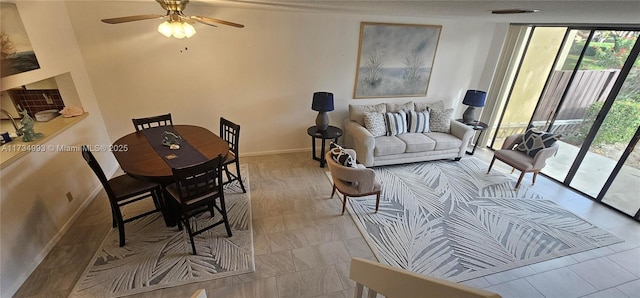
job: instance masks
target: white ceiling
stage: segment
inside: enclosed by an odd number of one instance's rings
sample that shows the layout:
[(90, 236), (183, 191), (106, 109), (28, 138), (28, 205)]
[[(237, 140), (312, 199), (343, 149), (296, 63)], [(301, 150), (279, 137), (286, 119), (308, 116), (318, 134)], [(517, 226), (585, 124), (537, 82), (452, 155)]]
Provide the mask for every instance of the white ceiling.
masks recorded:
[[(551, 23), (574, 24), (632, 24), (640, 26), (640, 0), (614, 1), (548, 0), (527, 1), (523, 0), (508, 1), (456, 0), (438, 1), (434, 0), (392, 1), (351, 1), (329, 0), (304, 0), (300, 1), (274, 0), (191, 0), (190, 5), (213, 5), (268, 9), (285, 9), (361, 13), (367, 14), (417, 17), (464, 18), (503, 23)], [(539, 9), (539, 13), (514, 15), (493, 15), (488, 11), (498, 9)]]

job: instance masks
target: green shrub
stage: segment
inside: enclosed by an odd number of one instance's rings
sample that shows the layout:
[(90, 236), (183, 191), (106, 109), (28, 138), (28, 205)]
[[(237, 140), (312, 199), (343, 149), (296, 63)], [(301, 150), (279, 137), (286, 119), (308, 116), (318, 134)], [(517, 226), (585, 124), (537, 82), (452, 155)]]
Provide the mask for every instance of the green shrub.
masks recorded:
[[(618, 99), (613, 104), (597, 134), (593, 144), (594, 145), (612, 144), (621, 142), (626, 144), (632, 138), (640, 123), (640, 102), (632, 100), (624, 100)], [(584, 125), (579, 128), (577, 135), (579, 139), (584, 140), (591, 126), (602, 107), (603, 102), (597, 102), (588, 107)]]
[(597, 47), (593, 46), (588, 46), (585, 52), (585, 56), (595, 56), (597, 52), (597, 51), (602, 50)]

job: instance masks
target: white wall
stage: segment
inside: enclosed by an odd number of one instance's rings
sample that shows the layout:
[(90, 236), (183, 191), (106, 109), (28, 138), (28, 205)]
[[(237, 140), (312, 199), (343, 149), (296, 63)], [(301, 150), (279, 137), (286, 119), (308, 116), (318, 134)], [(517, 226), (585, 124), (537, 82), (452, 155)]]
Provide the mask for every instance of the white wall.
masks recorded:
[[(31, 152), (12, 164), (0, 170), (0, 297), (10, 297), (41, 261), (59, 238), (66, 230), (74, 215), (86, 205), (99, 188), (99, 183), (79, 152)], [(74, 87), (81, 104), (90, 115), (72, 127), (45, 143), (53, 145), (101, 144), (110, 143), (81, 55), (68, 19), (66, 10), (62, 2), (39, 2), (17, 2), (18, 9), (41, 67), (40, 69), (2, 78), (2, 91), (11, 88), (53, 77), (72, 77)], [(109, 153), (95, 153), (107, 173), (113, 173), (117, 167), (115, 160)], [(69, 190), (75, 198), (71, 203), (67, 201), (66, 194)], [(70, 100), (77, 101), (77, 97)]]
[[(310, 150), (306, 128), (314, 124), (315, 112), (310, 109), (312, 93), (316, 91), (334, 92), (336, 110), (330, 113), (331, 124), (339, 126), (347, 114), (349, 104), (368, 104), (387, 101), (403, 102), (425, 98), (376, 99), (352, 99), (360, 25), (361, 21), (443, 25), (427, 98), (443, 99), (461, 115), (463, 108), (459, 104), (466, 89), (488, 89), (487, 58), (496, 55), (490, 51), (492, 40), (501, 40), (499, 25), (461, 20), (404, 18), (331, 13), (300, 13), (212, 7), (191, 2), (186, 13), (225, 19), (245, 24), (246, 28), (196, 26), (198, 33), (189, 40), (167, 39), (155, 31), (159, 21), (152, 20), (116, 25), (102, 24), (99, 19), (138, 14), (163, 13), (155, 2), (91, 1), (74, 2), (18, 1), (18, 8), (42, 69), (2, 78), (2, 90), (66, 73), (71, 73), (82, 107), (90, 113), (90, 117), (51, 140), (49, 144), (107, 144), (132, 131), (131, 118), (171, 112), (176, 123), (203, 125), (217, 132), (219, 117), (223, 116), (242, 125), (241, 153), (248, 154)], [(10, 296), (37, 265), (99, 186), (97, 181), (78, 153), (32, 153), (1, 170), (0, 225), (0, 297)], [(96, 154), (106, 173), (113, 173), (118, 165), (110, 154)], [(70, 190), (76, 199), (68, 204), (65, 195)]]
[(115, 25), (101, 24), (100, 19), (122, 16), (163, 12), (156, 3), (130, 2), (68, 2), (67, 7), (101, 109), (111, 138), (116, 139), (132, 131), (131, 118), (172, 112), (174, 122), (201, 125), (217, 132), (219, 117), (223, 116), (242, 125), (241, 154), (310, 150), (306, 128), (314, 124), (316, 113), (310, 109), (312, 93), (316, 91), (329, 91), (335, 94), (335, 111), (329, 113), (332, 125), (340, 126), (348, 111), (348, 104), (367, 104), (388, 101), (403, 102), (425, 98), (378, 99), (352, 99), (357, 59), (360, 21), (443, 25), (427, 97), (431, 99), (444, 99), (461, 114), (464, 107), (458, 107), (466, 89), (487, 89), (489, 80), (483, 72), (496, 24), (461, 20), (404, 18), (332, 13), (288, 12), (283, 11), (212, 7), (191, 1), (184, 13), (212, 17), (244, 24), (244, 29), (221, 26), (217, 28), (196, 24), (197, 34), (189, 40), (167, 39), (155, 30), (160, 20), (149, 20)]

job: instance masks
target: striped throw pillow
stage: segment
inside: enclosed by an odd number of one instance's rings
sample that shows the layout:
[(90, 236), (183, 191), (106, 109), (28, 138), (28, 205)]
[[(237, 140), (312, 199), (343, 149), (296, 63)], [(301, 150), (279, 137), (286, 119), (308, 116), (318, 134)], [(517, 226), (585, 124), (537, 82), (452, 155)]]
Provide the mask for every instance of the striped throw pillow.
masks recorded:
[(422, 112), (411, 111), (407, 114), (408, 132), (413, 133), (426, 133), (430, 132), (429, 125), (429, 111), (427, 110)]
[(401, 111), (394, 113), (388, 113), (390, 112), (385, 113), (386, 122), (387, 128), (387, 136), (393, 136), (405, 133), (407, 132), (407, 117), (405, 111)]

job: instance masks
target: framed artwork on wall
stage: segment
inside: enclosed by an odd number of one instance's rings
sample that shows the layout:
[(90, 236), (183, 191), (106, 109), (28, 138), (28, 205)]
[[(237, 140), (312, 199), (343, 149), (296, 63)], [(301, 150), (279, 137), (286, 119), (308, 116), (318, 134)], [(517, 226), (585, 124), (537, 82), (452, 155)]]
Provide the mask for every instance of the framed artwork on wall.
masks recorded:
[(442, 26), (438, 25), (420, 25), (381, 23), (362, 22), (360, 28), (360, 35), (354, 94), (354, 98), (405, 97), (411, 97), (426, 96), (430, 77)]
[(1, 24), (0, 37), (0, 44), (1, 48), (0, 55), (0, 76), (3, 77), (41, 68), (39, 64), (28, 37), (24, 26), (18, 12), (16, 4), (4, 2), (0, 4), (0, 20)]

